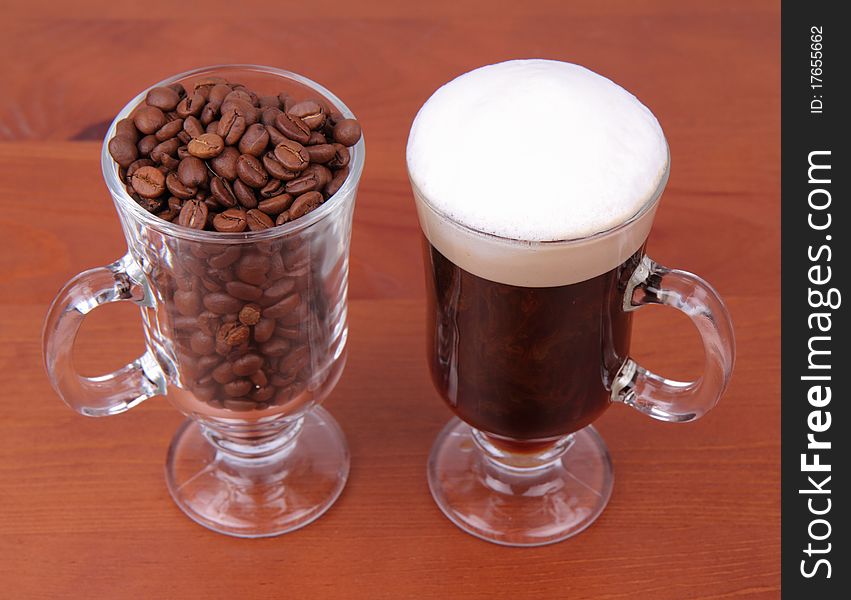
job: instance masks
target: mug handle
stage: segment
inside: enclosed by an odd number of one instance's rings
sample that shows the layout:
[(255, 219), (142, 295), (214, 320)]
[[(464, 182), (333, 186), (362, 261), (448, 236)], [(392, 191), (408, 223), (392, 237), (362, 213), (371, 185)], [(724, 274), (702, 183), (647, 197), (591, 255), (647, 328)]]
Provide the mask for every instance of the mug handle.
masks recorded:
[(687, 315), (699, 330), (705, 353), (704, 373), (696, 380), (688, 382), (669, 380), (642, 367), (629, 357), (621, 367), (612, 386), (611, 401), (619, 401), (659, 420), (673, 422), (688, 422), (699, 418), (715, 406), (730, 380), (735, 358), (735, 342), (731, 320), (725, 304), (710, 284), (694, 274), (661, 266), (644, 256), (642, 261), (631, 277), (623, 301), (623, 310), (630, 312), (649, 304), (660, 304), (674, 307)]
[(73, 349), (76, 337), (85, 315), (102, 304), (120, 301), (131, 301), (142, 307), (154, 307), (154, 301), (140, 268), (129, 253), (110, 265), (89, 270), (76, 275), (62, 289), (52, 303), (45, 321), (42, 339), (45, 366), (53, 388), (68, 406), (85, 416), (106, 416), (124, 412), (148, 398), (165, 392), (166, 380), (162, 369), (149, 349), (139, 358), (115, 372), (100, 377), (83, 377), (77, 371), (73, 362)]

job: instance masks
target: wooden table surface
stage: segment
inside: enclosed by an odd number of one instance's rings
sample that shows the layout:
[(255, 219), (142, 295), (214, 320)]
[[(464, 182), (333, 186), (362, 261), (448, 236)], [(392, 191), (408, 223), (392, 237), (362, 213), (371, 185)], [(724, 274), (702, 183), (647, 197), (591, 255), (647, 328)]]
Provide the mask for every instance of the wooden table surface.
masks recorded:
[[(779, 2), (682, 3), (678, 0), (549, 2), (307, 2), (149, 2), (137, 10), (111, 2), (26, 0), (7, 3), (0, 26), (0, 384), (0, 595), (4, 598), (641, 598), (776, 598), (779, 594)], [(616, 80), (652, 108), (666, 131), (672, 154), (672, 174), (648, 248), (662, 264), (692, 270), (712, 282), (727, 300), (737, 329), (738, 359), (731, 387), (717, 409), (698, 423), (678, 426), (652, 421), (622, 406), (613, 407), (597, 424), (612, 451), (616, 480), (611, 504), (590, 530), (565, 543), (534, 549), (509, 549), (481, 542), (453, 527), (429, 497), (424, 466), (432, 440), (451, 414), (433, 391), (424, 358), (424, 292), (418, 230), (404, 167), (404, 144), (415, 111), (438, 85), (476, 66), (511, 58), (541, 56), (581, 63)], [(99, 171), (100, 139), (114, 113), (141, 88), (173, 73), (200, 65), (232, 62), (265, 63), (303, 73), (335, 90), (363, 121), (368, 157), (356, 209), (352, 255), (350, 362), (327, 404), (348, 435), (354, 462), (346, 491), (328, 514), (303, 530), (278, 538), (250, 541), (215, 535), (187, 519), (170, 500), (163, 477), (165, 450), (181, 416), (159, 397), (120, 417), (87, 420), (64, 407), (47, 383), (40, 358), (40, 328), (48, 304), (63, 282), (80, 270), (109, 262), (124, 253), (124, 240)], [(696, 376), (702, 360), (695, 333), (684, 316), (651, 307), (638, 313), (633, 347), (638, 358), (669, 376)], [(92, 314), (78, 340), (77, 363), (88, 375), (113, 369), (141, 352), (140, 320), (133, 306), (109, 306)]]

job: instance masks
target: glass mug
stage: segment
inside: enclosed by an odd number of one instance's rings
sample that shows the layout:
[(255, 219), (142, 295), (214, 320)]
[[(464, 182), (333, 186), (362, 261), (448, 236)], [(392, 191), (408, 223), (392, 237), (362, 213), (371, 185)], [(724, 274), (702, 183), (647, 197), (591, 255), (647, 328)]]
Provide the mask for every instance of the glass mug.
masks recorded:
[[(581, 532), (599, 516), (609, 500), (613, 482), (612, 465), (604, 442), (591, 424), (614, 402), (623, 403), (659, 420), (684, 423), (701, 417), (716, 404), (730, 378), (734, 360), (734, 336), (727, 308), (713, 288), (697, 275), (660, 266), (645, 256), (644, 248), (668, 174), (667, 168), (657, 189), (634, 217), (610, 229), (584, 238), (553, 242), (520, 241), (478, 231), (440, 213), (410, 178), (423, 235), (427, 296), (427, 353), (434, 386), (456, 414), (435, 441), (428, 463), (428, 481), (433, 497), (444, 514), (462, 530), (488, 541), (511, 546), (534, 546), (560, 541)], [(706, 355), (703, 376), (692, 382), (673, 381), (646, 370), (629, 357), (632, 312), (648, 304), (664, 304), (684, 312), (698, 328)], [(499, 282), (501, 276), (517, 257), (518, 244), (535, 257), (514, 269), (517, 277), (529, 279), (528, 287)], [(621, 256), (616, 267), (599, 264), (600, 247), (618, 248)], [(573, 283), (540, 282), (540, 273), (568, 273)], [(569, 248), (574, 259), (565, 265), (564, 251)]]
[[(341, 494), (349, 472), (349, 452), (343, 433), (331, 415), (319, 406), (339, 380), (346, 359), (348, 261), (353, 210), (365, 152), (363, 139), (351, 148), (350, 173), (340, 190), (317, 209), (291, 223), (255, 232), (231, 233), (191, 230), (157, 218), (134, 202), (121, 183), (117, 166), (103, 143), (102, 166), (130, 251), (113, 264), (81, 273), (67, 283), (52, 304), (45, 323), (43, 341), (45, 363), (53, 387), (67, 405), (86, 416), (103, 416), (121, 413), (155, 395), (163, 395), (188, 418), (175, 434), (167, 455), (166, 480), (173, 499), (190, 518), (215, 531), (241, 537), (273, 536), (302, 527), (322, 515)], [(72, 359), (74, 340), (85, 315), (103, 303), (129, 300), (140, 306), (147, 349), (141, 357), (110, 375), (85, 378), (76, 372)], [(347, 117), (355, 118), (345, 104), (324, 87), (292, 72), (252, 65), (229, 65), (198, 69), (171, 77), (153, 87), (181, 83), (191, 89), (195, 82), (213, 76), (244, 84), (262, 95), (286, 92), (296, 99), (319, 98)], [(122, 109), (106, 134), (106, 142), (113, 137), (118, 123), (146, 98), (146, 89)], [(245, 304), (260, 306), (260, 314), (241, 314)]]

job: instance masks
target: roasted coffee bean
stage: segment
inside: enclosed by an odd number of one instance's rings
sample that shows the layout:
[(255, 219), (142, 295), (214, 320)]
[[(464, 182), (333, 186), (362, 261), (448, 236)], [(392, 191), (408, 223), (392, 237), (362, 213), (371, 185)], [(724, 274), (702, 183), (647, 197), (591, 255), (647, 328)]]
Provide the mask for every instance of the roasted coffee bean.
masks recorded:
[(185, 118), (183, 124), (184, 131), (185, 131), (193, 138), (199, 137), (205, 133), (205, 129), (201, 122), (194, 116), (190, 116)]
[(181, 99), (186, 96), (186, 90), (181, 83), (173, 83), (165, 86), (176, 91)]
[(290, 96), (285, 92), (279, 92), (278, 97), (279, 105), (285, 110), (294, 104), (294, 102)]
[(240, 208), (230, 208), (216, 215), (213, 220), (213, 226), (217, 232), (241, 232), (245, 230), (247, 226), (245, 211)]
[(166, 112), (173, 111), (176, 107), (180, 100), (180, 96), (174, 89), (167, 87), (155, 87), (148, 91), (145, 102), (149, 105)]
[(282, 225), (287, 223), (292, 219), (288, 210), (283, 212), (278, 215), (275, 222), (276, 226)]
[(126, 176), (129, 180), (135, 172), (135, 171), (144, 166), (155, 166), (155, 164), (152, 160), (145, 158), (139, 159), (133, 162), (127, 167), (126, 172)]
[(353, 146), (360, 140), (362, 133), (360, 125), (355, 119), (342, 119), (334, 125), (333, 132), (333, 136), (335, 141), (345, 146)]
[[(199, 329), (212, 336), (215, 336), (221, 324), (219, 316), (211, 311), (204, 311), (198, 314), (196, 323)], [(201, 305), (201, 299), (200, 294), (196, 294), (198, 304), (198, 308), (192, 314), (196, 314)]]
[[(304, 146), (296, 141), (290, 140), (285, 140), (276, 146), (274, 150), (274, 155), (281, 164), (287, 169), (291, 171), (301, 171), (309, 165), (310, 158)], [(283, 177), (277, 177), (281, 179), (286, 179)]]
[(276, 303), (264, 309), (263, 312), (264, 317), (275, 319), (283, 317), (298, 308), (301, 303), (300, 295), (292, 294), (285, 297)]
[(217, 175), (229, 181), (233, 181), (237, 178), (236, 165), (240, 153), (235, 147), (226, 147), (221, 154), (210, 161), (210, 167)]
[(231, 93), (232, 89), (225, 83), (218, 83), (210, 89), (208, 97), (208, 104), (217, 107), (221, 107), (222, 104), (227, 96)]
[[(184, 203), (183, 200), (175, 196), (170, 196), (167, 200), (167, 204), (169, 208), (175, 210), (179, 212), (182, 208)], [(168, 185), (168, 175), (166, 179)]]
[(197, 188), (185, 185), (179, 178), (176, 172), (172, 170), (166, 177), (166, 185), (170, 193), (176, 197), (185, 200), (191, 198), (195, 195)]
[(155, 133), (155, 137), (161, 142), (175, 137), (182, 131), (183, 123), (183, 119), (178, 118), (168, 122), (164, 125)]
[(241, 249), (237, 246), (229, 246), (222, 252), (210, 258), (209, 263), (212, 268), (221, 270), (225, 269), (235, 262), (241, 256)]
[(195, 331), (190, 338), (190, 348), (198, 354), (205, 355), (214, 351), (215, 341), (213, 337), (201, 331)]
[(278, 179), (271, 179), (261, 189), (259, 193), (260, 198), (267, 199), (278, 195), (284, 193), (284, 182)]
[(268, 180), (268, 174), (259, 160), (254, 156), (250, 154), (241, 154), (237, 161), (237, 175), (242, 182), (253, 188), (262, 188)]
[(203, 356), (196, 362), (197, 366), (200, 373), (205, 374), (211, 371), (220, 364), (220, 358), (212, 353), (211, 355)]
[[(259, 300), (263, 294), (263, 290), (259, 287), (240, 281), (231, 281), (226, 283), (225, 288), (228, 294), (239, 299), (250, 302)], [(255, 323), (247, 323), (246, 324), (252, 325)]]
[(210, 133), (205, 133), (191, 140), (188, 145), (188, 150), (191, 155), (201, 159), (210, 159), (220, 155), (224, 149), (224, 140), (218, 134)]
[(210, 189), (212, 196), (219, 205), (226, 208), (232, 208), (238, 203), (231, 186), (228, 181), (219, 177), (213, 177), (210, 182)]
[(238, 313), (242, 306), (242, 302), (226, 293), (218, 292), (208, 294), (203, 297), (203, 303), (206, 309), (215, 314), (220, 315), (231, 313)]
[(284, 279), (280, 279), (263, 291), (260, 300), (262, 306), (269, 306), (274, 304), (293, 291), (295, 287), (295, 281), (291, 278), (286, 278)]
[(341, 144), (338, 143), (334, 144), (335, 151), (335, 155), (327, 164), (328, 168), (336, 169), (344, 167), (348, 165), (350, 158), (350, 154), (347, 148)]
[(242, 356), (233, 361), (233, 371), (237, 376), (247, 377), (259, 370), (263, 364), (263, 358), (255, 353), (250, 353)]
[(138, 195), (138, 198), (134, 198), (139, 205), (147, 211), (152, 213), (156, 213), (162, 210), (164, 206), (163, 198), (145, 198)]
[(136, 193), (143, 198), (156, 198), (162, 195), (165, 191), (165, 177), (162, 172), (152, 166), (144, 166), (135, 171), (132, 177), (132, 186)]
[(325, 122), (326, 115), (321, 105), (313, 100), (305, 100), (294, 105), (287, 110), (288, 113), (300, 118), (310, 130), (315, 130), (320, 128)]
[(131, 138), (127, 137), (113, 137), (108, 144), (108, 150), (113, 159), (122, 167), (126, 168), (138, 158), (138, 148)]
[(270, 146), (274, 148), (276, 146), (288, 138), (280, 132), (277, 128), (272, 125), (266, 125), (265, 127), (270, 137)]
[(261, 318), (253, 328), (253, 337), (256, 343), (265, 343), (271, 339), (275, 331), (276, 324), (274, 319), (265, 318)]
[(240, 311), (238, 318), (241, 323), (250, 326), (256, 325), (259, 321), (261, 317), (261, 309), (258, 305), (246, 304)]
[(218, 134), (218, 129), (219, 123), (218, 119), (210, 122), (205, 125), (205, 133), (213, 133)]
[(238, 346), (247, 341), (251, 332), (248, 327), (240, 323), (234, 322), (227, 322), (220, 327), (217, 336), (217, 340), (225, 344), (230, 347)]
[(197, 187), (206, 184), (208, 180), (208, 173), (205, 162), (195, 156), (190, 156), (180, 161), (177, 171), (180, 181), (185, 185), (193, 187)]
[(232, 187), (236, 198), (240, 205), (244, 208), (253, 208), (257, 206), (257, 201), (254, 190), (240, 179), (234, 180), (234, 182)]
[(278, 115), (283, 113), (277, 106), (275, 107), (268, 107), (263, 109), (261, 113), (261, 118), (260, 122), (265, 126), (270, 126), (274, 127), (275, 119)]
[(199, 120), (202, 125), (206, 126), (216, 121), (219, 115), (219, 107), (208, 102), (204, 107), (201, 112), (199, 116)]
[(316, 163), (327, 163), (335, 157), (336, 153), (336, 147), (332, 144), (323, 143), (323, 144), (314, 145), (305, 147), (311, 162)]
[(268, 357), (278, 357), (284, 355), (289, 351), (291, 344), (287, 340), (275, 338), (260, 345), (261, 352)]
[[(179, 132), (176, 137), (183, 144), (188, 144), (192, 139), (192, 138), (185, 130), (180, 132)], [(187, 148), (187, 152), (188, 154), (188, 150)]]
[(279, 107), (279, 103), (278, 99), (276, 95), (264, 95), (258, 97), (259, 104), (259, 108), (263, 109), (272, 107), (277, 108)]
[(284, 166), (274, 153), (274, 151), (270, 151), (263, 155), (262, 161), (265, 169), (272, 177), (285, 181), (293, 179), (297, 177), (299, 173), (298, 171), (293, 171)]
[(215, 402), (215, 398), (217, 391), (214, 385), (194, 385), (191, 391), (196, 398), (203, 402), (211, 403)]
[(208, 212), (208, 208), (203, 202), (196, 199), (191, 199), (186, 202), (181, 209), (178, 220), (179, 224), (185, 227), (201, 230), (205, 227), (207, 220)]
[(258, 122), (248, 127), (242, 136), (239, 141), (238, 148), (241, 153), (256, 157), (260, 157), (266, 149), (269, 142), (269, 134), (264, 126)]
[(132, 118), (124, 118), (116, 123), (116, 130), (115, 137), (123, 137), (128, 139), (134, 144), (138, 142), (141, 136), (134, 123)]
[(157, 217), (166, 221), (172, 222), (179, 214), (179, 210), (177, 210), (166, 207), (159, 212), (155, 213)]
[(265, 283), (270, 266), (266, 257), (258, 254), (246, 254), (237, 262), (235, 272), (236, 276), (241, 280), (247, 283), (255, 285), (261, 285)]
[(330, 197), (337, 193), (342, 186), (348, 176), (349, 172), (348, 166), (336, 171), (331, 181), (325, 186), (324, 191), (327, 197)]
[(186, 146), (180, 146), (177, 152), (177, 156), (178, 160), (182, 160), (187, 157), (191, 156), (188, 151), (188, 147)]
[(183, 98), (178, 104), (175, 109), (177, 114), (184, 119), (190, 116), (198, 117), (201, 112), (206, 101), (203, 95), (196, 91), (190, 96)]
[(235, 145), (245, 131), (247, 126), (246, 121), (244, 116), (240, 114), (237, 110), (231, 108), (222, 112), (222, 117), (218, 124), (217, 132), (224, 140), (227, 145)]
[(247, 211), (246, 215), (248, 227), (251, 231), (260, 231), (274, 226), (274, 223), (268, 215), (257, 209), (252, 209)]
[[(263, 385), (252, 390), (251, 395), (251, 399), (257, 403), (266, 402), (270, 400), (274, 397), (276, 391), (274, 387), (266, 385)], [(252, 382), (254, 381), (252, 378)]]
[(305, 124), (303, 120), (296, 116), (288, 113), (283, 113), (275, 117), (275, 127), (288, 138), (302, 144), (307, 143), (310, 138), (310, 128)]
[[(249, 379), (237, 379), (223, 385), (223, 391), (229, 396), (233, 398), (242, 397), (246, 395), (252, 390), (253, 385)], [(237, 404), (233, 401), (228, 401), (228, 408), (235, 407), (236, 410), (244, 410), (246, 405), (250, 405), (252, 409), (253, 407), (252, 403), (246, 402)]]
[(309, 139), (306, 145), (323, 145), (327, 143), (326, 137), (320, 132), (316, 131), (312, 131)]
[(292, 195), (285, 193), (259, 202), (258, 209), (271, 216), (275, 216), (288, 209), (292, 204), (294, 199)]
[(151, 150), (150, 155), (151, 159), (158, 163), (163, 163), (166, 156), (175, 156), (180, 145), (179, 139), (172, 138), (163, 142), (159, 143)]
[(140, 156), (149, 156), (151, 152), (159, 143), (159, 142), (154, 135), (147, 135), (142, 137), (137, 144), (138, 151)]
[(218, 384), (226, 384), (236, 379), (236, 375), (234, 372), (232, 363), (228, 361), (224, 361), (212, 371), (211, 376)]
[(162, 110), (154, 106), (149, 106), (145, 105), (138, 108), (134, 114), (133, 119), (134, 124), (140, 132), (147, 135), (155, 133), (159, 129), (166, 124), (167, 120), (165, 115)]
[(195, 316), (201, 308), (201, 298), (197, 291), (191, 290), (177, 290), (174, 294), (173, 301), (175, 307), (180, 314), (189, 317)]
[(323, 196), (319, 192), (311, 191), (297, 197), (288, 211), (291, 219), (296, 219), (310, 212), (318, 207), (324, 201)]
[(306, 364), (310, 357), (310, 349), (306, 346), (298, 346), (286, 354), (278, 363), (278, 371), (283, 374), (296, 373)]
[(331, 179), (331, 172), (326, 168), (321, 165), (313, 164), (302, 172), (301, 176), (293, 180), (286, 183), (285, 188), (286, 192), (295, 195), (300, 195), (312, 191), (317, 191), (323, 188)]
[(268, 383), (268, 377), (261, 368), (256, 371), (249, 376), (249, 379), (256, 385), (260, 387), (265, 387)]

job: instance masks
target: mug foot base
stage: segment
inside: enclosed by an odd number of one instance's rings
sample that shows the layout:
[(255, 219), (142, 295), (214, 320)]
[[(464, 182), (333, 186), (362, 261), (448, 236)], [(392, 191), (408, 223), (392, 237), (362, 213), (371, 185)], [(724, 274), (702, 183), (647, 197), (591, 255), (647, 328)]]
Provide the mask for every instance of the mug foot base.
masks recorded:
[(536, 546), (559, 542), (580, 533), (595, 521), (609, 501), (613, 484), (613, 470), (605, 443), (593, 427), (589, 426), (573, 434), (571, 446), (560, 457), (548, 464), (532, 469), (507, 469), (495, 463), (480, 450), (473, 438), (471, 428), (455, 417), (439, 434), (431, 451), (428, 466), (428, 480), (431, 493), (439, 507), (452, 522), (467, 533), (487, 541), (508, 546)]
[(171, 443), (166, 462), (166, 478), (169, 491), (177, 506), (194, 521), (216, 532), (238, 537), (250, 538), (275, 536), (298, 529), (314, 521), (330, 508), (342, 492), (349, 474), (350, 458), (344, 434), (332, 416), (318, 405), (305, 415), (301, 430), (295, 438), (279, 452), (262, 458), (241, 459), (229, 455), (212, 445), (197, 422), (189, 419), (180, 426)]

